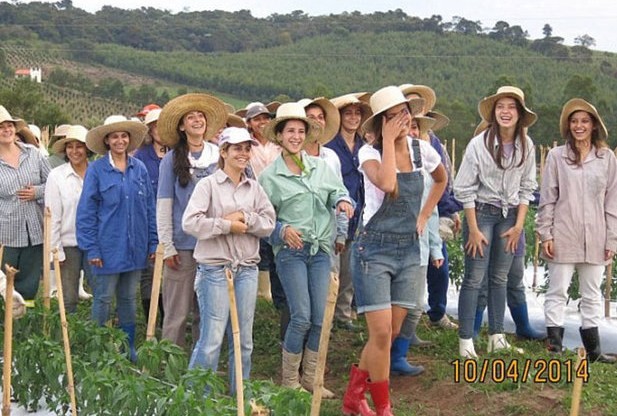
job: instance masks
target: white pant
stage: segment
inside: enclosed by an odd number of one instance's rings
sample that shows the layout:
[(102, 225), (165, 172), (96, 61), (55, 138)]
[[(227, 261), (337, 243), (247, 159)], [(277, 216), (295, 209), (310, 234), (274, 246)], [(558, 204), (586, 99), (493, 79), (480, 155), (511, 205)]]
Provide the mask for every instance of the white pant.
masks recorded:
[(569, 264), (548, 262), (549, 276), (549, 285), (544, 304), (546, 325), (560, 327), (564, 326), (564, 317), (566, 304), (568, 297), (568, 290), (575, 268), (578, 273), (579, 287), (581, 297), (580, 306), (583, 329), (598, 327), (602, 312), (602, 297), (600, 287), (603, 277), (605, 266), (585, 263)]

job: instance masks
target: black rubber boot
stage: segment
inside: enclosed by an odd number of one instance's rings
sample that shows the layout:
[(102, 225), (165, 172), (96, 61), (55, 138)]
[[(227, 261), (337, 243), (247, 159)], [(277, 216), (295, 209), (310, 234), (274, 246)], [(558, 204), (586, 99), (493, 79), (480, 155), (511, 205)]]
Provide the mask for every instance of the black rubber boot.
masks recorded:
[(579, 330), (583, 344), (586, 350), (588, 358), (590, 362), (597, 362), (608, 363), (612, 364), (616, 362), (617, 358), (603, 354), (601, 352), (600, 340), (599, 335), (598, 327), (595, 327), (584, 329), (581, 327)]
[(562, 344), (564, 332), (564, 327), (547, 327), (547, 341), (546, 345), (549, 352), (557, 353), (561, 353), (563, 350)]

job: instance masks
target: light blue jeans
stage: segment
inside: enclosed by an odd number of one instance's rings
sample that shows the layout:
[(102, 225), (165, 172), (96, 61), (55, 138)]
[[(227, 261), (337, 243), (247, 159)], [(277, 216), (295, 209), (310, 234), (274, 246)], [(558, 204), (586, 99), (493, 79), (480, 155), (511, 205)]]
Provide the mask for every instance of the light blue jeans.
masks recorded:
[(137, 288), (140, 280), (141, 270), (135, 270), (116, 274), (102, 275), (95, 275), (94, 280), (94, 293), (92, 309), (92, 320), (102, 326), (109, 320), (111, 309), (111, 305), (114, 295), (116, 296), (117, 312), (120, 326), (135, 325), (136, 319), (136, 304)]
[(278, 274), (286, 296), (290, 312), (290, 322), (286, 331), (283, 346), (286, 351), (295, 354), (301, 353), (304, 348), (306, 339), (306, 347), (312, 351), (318, 351), (319, 343), (327, 296), (329, 287), (331, 262), (330, 256), (321, 249), (314, 255), (310, 254), (310, 244), (305, 243), (303, 249), (297, 250), (284, 247), (276, 254), (275, 258)]
[[(227, 334), (229, 348), (228, 365), (231, 394), (235, 394), (235, 373), (233, 339), (231, 324), (229, 295), (225, 270), (225, 266), (213, 266), (199, 263), (194, 286), (199, 304), (200, 318), (200, 337), (193, 350), (188, 368), (199, 367), (216, 371), (218, 367), (219, 357), (224, 335)], [(250, 375), (253, 344), (252, 334), (257, 292), (258, 270), (256, 266), (240, 266), (232, 272), (234, 279), (234, 287), (239, 323), (243, 379), (248, 379)]]
[[(515, 225), (517, 209), (509, 209), (507, 217), (503, 217), (501, 208), (486, 204), (477, 203), (476, 210), (477, 223), (480, 230), (488, 241), (488, 245), (484, 247), (484, 257), (478, 254), (474, 257), (465, 254), (465, 271), (460, 293), (458, 306), (459, 320), (459, 337), (465, 339), (473, 338), (473, 329), (479, 294), (485, 274), (488, 280), (488, 300), (489, 334), (496, 334), (504, 332), (503, 322), (505, 309), (507, 276), (513, 261), (513, 253), (506, 252), (506, 239), (499, 236)], [(469, 234), (468, 223), (464, 220), (463, 233), (463, 241), (467, 242)]]

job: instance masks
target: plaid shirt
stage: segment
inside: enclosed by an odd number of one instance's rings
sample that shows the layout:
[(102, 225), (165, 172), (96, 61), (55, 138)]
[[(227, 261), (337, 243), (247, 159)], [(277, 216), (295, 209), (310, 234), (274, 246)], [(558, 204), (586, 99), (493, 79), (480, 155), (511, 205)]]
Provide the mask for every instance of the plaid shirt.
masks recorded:
[[(43, 244), (43, 214), (42, 205), (47, 177), (50, 171), (50, 165), (37, 148), (19, 143), (18, 144), (22, 151), (19, 160), (19, 164), (17, 169), (0, 159), (0, 242), (8, 247), (26, 247), (30, 245)], [(29, 185), (34, 186), (36, 200), (30, 201), (20, 201), (16, 196), (17, 191)]]

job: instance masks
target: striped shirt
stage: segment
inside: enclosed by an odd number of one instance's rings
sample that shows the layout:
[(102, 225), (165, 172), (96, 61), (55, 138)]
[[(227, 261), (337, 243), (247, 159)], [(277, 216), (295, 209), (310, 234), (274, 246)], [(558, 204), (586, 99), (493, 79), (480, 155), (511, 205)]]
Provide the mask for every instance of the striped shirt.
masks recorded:
[[(30, 245), (43, 244), (43, 214), (42, 205), (47, 177), (50, 171), (49, 163), (36, 147), (17, 143), (21, 150), (17, 169), (0, 159), (0, 242), (8, 247), (26, 247)], [(29, 185), (34, 186), (36, 200), (28, 201), (20, 201), (17, 196), (17, 191)]]
[(454, 183), (454, 192), (456, 199), (462, 203), (464, 208), (475, 208), (476, 203), (487, 203), (502, 208), (503, 215), (506, 216), (509, 208), (515, 207), (521, 204), (527, 205), (534, 200), (533, 192), (537, 189), (535, 154), (535, 149), (531, 139), (526, 137), (527, 153), (524, 163), (519, 167), (521, 154), (520, 141), (518, 137), (515, 141), (515, 154), (516, 160), (512, 162), (512, 156), (503, 158), (505, 169), (500, 169), (493, 159), (484, 142), (484, 132), (471, 139), (467, 146), (464, 156)]

